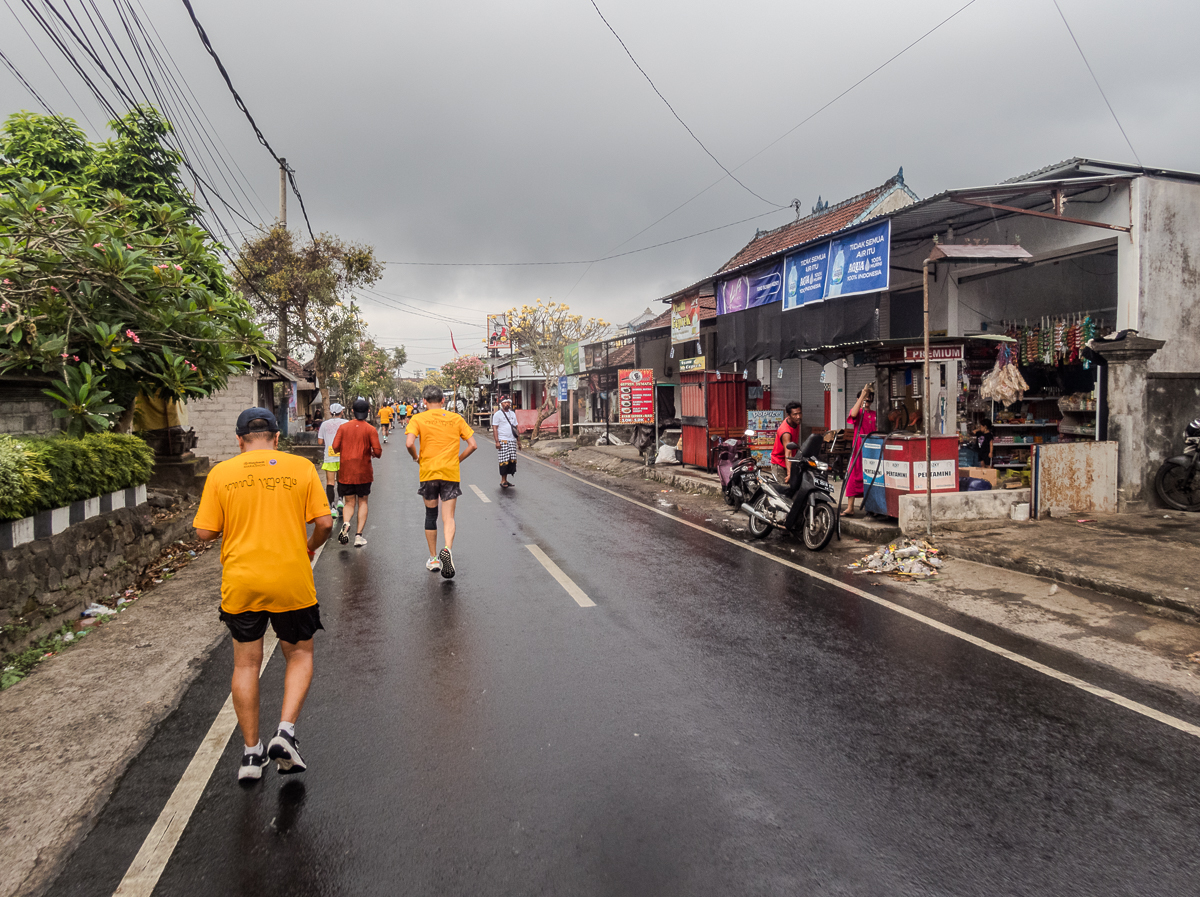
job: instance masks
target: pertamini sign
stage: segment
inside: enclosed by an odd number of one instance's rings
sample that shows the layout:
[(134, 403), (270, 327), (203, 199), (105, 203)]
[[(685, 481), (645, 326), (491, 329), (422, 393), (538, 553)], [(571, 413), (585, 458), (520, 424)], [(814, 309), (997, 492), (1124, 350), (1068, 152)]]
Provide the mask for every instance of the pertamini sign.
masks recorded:
[[(930, 362), (962, 361), (964, 356), (964, 345), (943, 345), (930, 347)], [(906, 346), (904, 357), (905, 362), (924, 362), (924, 346)]]
[(619, 370), (617, 392), (618, 400), (619, 422), (625, 424), (654, 423), (655, 414), (654, 403), (654, 372), (650, 369)]

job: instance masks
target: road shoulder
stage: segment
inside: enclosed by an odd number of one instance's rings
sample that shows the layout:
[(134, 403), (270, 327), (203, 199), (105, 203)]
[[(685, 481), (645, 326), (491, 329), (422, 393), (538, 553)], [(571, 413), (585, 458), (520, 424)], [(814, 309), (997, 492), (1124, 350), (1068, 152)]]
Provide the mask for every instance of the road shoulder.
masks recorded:
[(36, 895), (44, 890), (91, 827), (117, 781), (160, 724), (176, 706), (226, 632), (218, 617), (221, 571), (218, 552), (211, 551), (144, 597), (116, 620), (100, 628), (83, 643), (40, 664), (29, 677), (0, 694), (0, 840), (4, 845), (0, 874), (0, 894)]

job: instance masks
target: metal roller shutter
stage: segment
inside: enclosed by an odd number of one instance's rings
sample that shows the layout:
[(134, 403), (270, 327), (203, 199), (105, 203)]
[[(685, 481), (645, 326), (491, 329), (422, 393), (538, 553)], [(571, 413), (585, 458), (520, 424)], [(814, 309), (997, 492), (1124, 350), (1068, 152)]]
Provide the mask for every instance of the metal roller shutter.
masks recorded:
[(823, 366), (817, 362), (808, 360), (799, 361), (801, 373), (801, 391), (800, 400), (803, 406), (804, 422), (809, 427), (824, 427), (825, 407), (825, 396), (824, 385), (821, 381)]
[(876, 369), (874, 365), (864, 365), (850, 368), (846, 372), (846, 389), (845, 393), (847, 413), (855, 402), (860, 391), (868, 383), (874, 383), (876, 379)]
[[(802, 390), (800, 360), (796, 359), (781, 361), (772, 361), (772, 367), (771, 374), (774, 379), (772, 390), (772, 410), (782, 410), (790, 401), (802, 401), (801, 394)], [(780, 367), (783, 371), (783, 377), (779, 376)]]

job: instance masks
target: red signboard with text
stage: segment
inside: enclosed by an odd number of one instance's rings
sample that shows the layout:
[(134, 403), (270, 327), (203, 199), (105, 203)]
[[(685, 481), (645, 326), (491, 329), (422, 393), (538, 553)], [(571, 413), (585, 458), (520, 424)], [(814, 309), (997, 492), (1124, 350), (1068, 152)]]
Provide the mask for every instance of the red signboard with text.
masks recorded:
[(654, 423), (654, 372), (650, 369), (633, 369), (618, 371), (618, 400), (619, 422), (623, 424)]

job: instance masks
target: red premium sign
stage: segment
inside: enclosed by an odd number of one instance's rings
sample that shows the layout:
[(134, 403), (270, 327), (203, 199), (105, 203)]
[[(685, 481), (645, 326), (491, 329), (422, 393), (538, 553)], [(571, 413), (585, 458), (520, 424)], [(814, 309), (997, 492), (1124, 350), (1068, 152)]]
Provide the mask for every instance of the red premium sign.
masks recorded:
[[(964, 349), (963, 345), (939, 346), (930, 346), (930, 362), (960, 361), (964, 356)], [(905, 362), (924, 362), (924, 351), (923, 346), (905, 346)]]
[(617, 396), (619, 415), (619, 422), (623, 424), (654, 423), (654, 372), (650, 369), (619, 370)]

